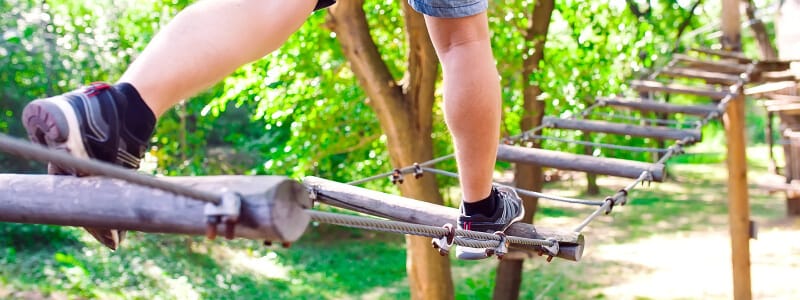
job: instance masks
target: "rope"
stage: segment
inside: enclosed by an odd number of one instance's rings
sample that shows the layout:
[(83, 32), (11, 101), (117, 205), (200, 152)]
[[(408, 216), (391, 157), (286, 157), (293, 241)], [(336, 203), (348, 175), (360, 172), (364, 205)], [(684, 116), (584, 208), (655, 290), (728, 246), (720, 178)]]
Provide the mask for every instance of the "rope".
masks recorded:
[[(357, 185), (383, 178), (385, 178), (394, 174), (394, 172), (388, 172), (357, 180), (346, 183), (346, 184), (351, 185)], [(455, 157), (455, 154), (451, 154), (420, 163), (419, 162), (419, 166), (429, 166)], [(399, 169), (402, 174), (408, 174), (413, 172), (416, 166), (408, 166), (403, 168)]]
[[(387, 232), (415, 235), (434, 238), (442, 237), (449, 234), (449, 230), (442, 227), (410, 223), (357, 216), (325, 212), (307, 209), (306, 212), (310, 215), (312, 220), (336, 225)], [(501, 241), (501, 237), (496, 234), (456, 229), (455, 232), (456, 236), (455, 243), (458, 245), (475, 248), (488, 248), (497, 246), (497, 242)], [(535, 239), (513, 236), (508, 236), (507, 241), (512, 244), (530, 247), (543, 246), (553, 246), (556, 242), (547, 240)]]
[(17, 156), (39, 161), (44, 162), (50, 162), (57, 165), (86, 172), (92, 175), (99, 175), (122, 180), (140, 185), (170, 192), (181, 196), (185, 196), (199, 201), (217, 204), (221, 202), (221, 195), (211, 192), (198, 190), (188, 187), (160, 180), (152, 176), (145, 175), (134, 171), (111, 164), (96, 160), (78, 158), (59, 150), (50, 149), (43, 146), (11, 137), (5, 134), (0, 133), (0, 150), (4, 151)]
[[(511, 188), (515, 190), (518, 193), (526, 196), (535, 197), (557, 201), (576, 204), (580, 204), (594, 206), (598, 206), (604, 203), (601, 201), (597, 201), (577, 199), (565, 197), (554, 196), (541, 193), (533, 191), (523, 189), (512, 186), (496, 183), (495, 185)], [(458, 174), (456, 173), (446, 171), (437, 169), (424, 167), (423, 171), (446, 176), (451, 177), (458, 178)]]
[(528, 139), (551, 140), (559, 142), (575, 144), (609, 149), (624, 150), (622, 151), (641, 152), (664, 153), (668, 150), (667, 149), (644, 147), (628, 146), (604, 143), (585, 141), (575, 140), (556, 137), (536, 135), (527, 135), (526, 138), (521, 141), (528, 141)]
[(634, 117), (620, 114), (604, 113), (592, 113), (589, 117), (595, 117), (611, 119), (616, 119), (628, 121), (641, 122), (648, 122), (660, 125), (674, 125), (679, 128), (686, 126), (690, 126), (693, 121), (679, 121), (675, 120), (646, 118)]

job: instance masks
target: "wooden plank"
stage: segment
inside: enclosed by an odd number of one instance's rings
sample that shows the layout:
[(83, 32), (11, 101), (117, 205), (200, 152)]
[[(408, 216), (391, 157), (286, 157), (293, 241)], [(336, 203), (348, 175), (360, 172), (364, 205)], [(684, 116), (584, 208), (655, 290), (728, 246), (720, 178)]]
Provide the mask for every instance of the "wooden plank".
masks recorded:
[(659, 74), (666, 76), (682, 78), (686, 78), (701, 79), (707, 81), (708, 83), (730, 85), (737, 83), (739, 81), (740, 77), (736, 75), (724, 73), (712, 72), (680, 67), (673, 67), (671, 68), (663, 69)]
[(717, 111), (717, 107), (709, 105), (680, 105), (651, 101), (646, 101), (646, 99), (638, 98), (618, 98), (598, 97), (596, 101), (602, 101), (607, 105), (632, 109), (642, 111), (649, 111), (661, 113), (675, 114), (679, 113), (698, 116), (706, 116), (711, 113)]
[(797, 77), (792, 71), (786, 70), (788, 71), (765, 72), (761, 72), (754, 75), (751, 82), (769, 82), (792, 81), (798, 81)]
[(791, 112), (800, 111), (800, 103), (783, 103), (781, 104), (774, 104), (765, 106), (768, 112)]
[[(103, 177), (84, 177), (41, 175), (0, 174), (0, 222), (9, 222), (124, 229), (146, 232), (195, 235), (205, 235), (205, 228), (204, 203), (170, 193)], [(301, 236), (311, 219), (304, 210), (312, 206), (304, 187), (295, 181), (280, 176), (210, 176), (206, 177), (189, 177), (163, 178), (163, 180), (184, 185), (201, 190), (216, 191), (226, 189), (240, 193), (243, 197), (241, 217), (235, 231), (237, 237), (262, 240), (292, 242)], [(220, 225), (217, 231), (224, 234), (224, 226)]]
[(791, 103), (800, 102), (800, 96), (788, 95), (772, 93), (769, 93), (762, 95), (765, 98), (770, 99), (774, 101), (778, 101), (787, 103)]
[(734, 74), (738, 75), (747, 71), (747, 66), (745, 65), (729, 62), (703, 60), (682, 54), (675, 54), (672, 58), (688, 67), (695, 69), (723, 73)]
[(689, 137), (698, 143), (701, 139), (701, 132), (697, 129), (692, 129), (680, 130), (661, 127), (643, 126), (615, 123), (603, 121), (587, 120), (570, 120), (551, 117), (545, 117), (542, 124), (551, 124), (554, 128), (578, 130), (592, 132), (600, 132), (624, 135), (674, 140), (680, 140)]
[(654, 181), (661, 182), (664, 176), (665, 168), (664, 164), (654, 164), (614, 158), (598, 157), (587, 155), (581, 155), (556, 151), (505, 145), (499, 145), (497, 156), (498, 160), (517, 163), (530, 164), (564, 170), (580, 171), (613, 176), (636, 179), (645, 171), (650, 171), (653, 176)]
[[(448, 223), (455, 224), (460, 213), (458, 209), (438, 205), (426, 202), (365, 189), (316, 177), (305, 177), (303, 182), (316, 191), (317, 200), (330, 205), (341, 207), (390, 219), (434, 226), (442, 226)], [(585, 243), (583, 236), (579, 233), (563, 230), (557, 230), (518, 222), (510, 226), (506, 233), (515, 236), (537, 239), (546, 239), (551, 238), (559, 241), (560, 252), (557, 257), (577, 262), (581, 259)]]
[(694, 48), (694, 47), (689, 50), (696, 52), (711, 55), (718, 56), (722, 58), (736, 59), (745, 63), (753, 62), (753, 60), (747, 57), (741, 52), (734, 52), (722, 50), (717, 50), (705, 48)]
[(763, 84), (745, 89), (744, 94), (747, 95), (759, 95), (777, 92), (785, 89), (792, 88), (796, 87), (796, 82), (792, 81), (784, 81), (782, 82), (772, 82)]
[(667, 84), (656, 81), (644, 80), (635, 80), (631, 82), (631, 87), (636, 90), (642, 92), (658, 92), (678, 94), (684, 94), (707, 97), (714, 99), (721, 99), (730, 94), (730, 93), (710, 86), (702, 87), (690, 86), (673, 83), (667, 83)]

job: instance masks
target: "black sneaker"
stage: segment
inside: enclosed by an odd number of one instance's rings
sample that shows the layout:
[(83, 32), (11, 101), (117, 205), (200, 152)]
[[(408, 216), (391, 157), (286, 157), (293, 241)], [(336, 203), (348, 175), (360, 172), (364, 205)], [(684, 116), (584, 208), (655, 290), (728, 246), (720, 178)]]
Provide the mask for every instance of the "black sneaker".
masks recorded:
[[(499, 232), (503, 232), (514, 223), (520, 221), (524, 216), (524, 207), (521, 199), (513, 188), (501, 186), (494, 186), (491, 193), (496, 196), (497, 201), (495, 213), (491, 216), (476, 215), (470, 216), (465, 215), (463, 205), (461, 207), (461, 214), (458, 220), (458, 229), (492, 233)], [(469, 260), (474, 260), (487, 258), (488, 256), (485, 248), (475, 248), (458, 246), (456, 250), (456, 257), (460, 259)]]
[[(95, 83), (81, 89), (54, 97), (34, 100), (23, 109), (23, 124), (31, 141), (48, 147), (65, 151), (77, 157), (97, 159), (132, 169), (137, 169), (146, 149), (147, 142), (137, 138), (125, 128), (125, 112), (128, 102), (124, 95), (108, 84), (102, 83)], [(124, 231), (109, 229), (86, 228), (96, 239), (109, 248), (115, 251), (124, 237)], [(71, 168), (49, 164), (48, 169), (49, 174), (83, 176), (88, 175)]]

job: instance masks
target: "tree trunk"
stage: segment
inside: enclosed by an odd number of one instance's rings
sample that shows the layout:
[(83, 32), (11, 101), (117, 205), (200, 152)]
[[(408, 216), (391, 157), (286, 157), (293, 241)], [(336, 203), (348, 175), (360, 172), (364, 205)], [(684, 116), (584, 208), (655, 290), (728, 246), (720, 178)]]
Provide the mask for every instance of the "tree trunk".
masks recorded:
[[(521, 129), (526, 130), (537, 126), (541, 123), (545, 108), (545, 103), (537, 98), (541, 93), (540, 86), (531, 84), (531, 76), (539, 70), (539, 64), (544, 56), (544, 49), (555, 0), (537, 0), (530, 19), (532, 20), (525, 34), (527, 41), (532, 42), (524, 44), (533, 48), (533, 55), (524, 56), (523, 66), (524, 106), (525, 111), (521, 123)], [(497, 272), (493, 299), (518, 299), (522, 273), (523, 260), (504, 260), (499, 263)], [(517, 164), (515, 170), (515, 183), (517, 187), (541, 192), (543, 181), (542, 168), (537, 166)], [(523, 222), (533, 223), (533, 218), (538, 208), (538, 198), (523, 196), (526, 213)], [(533, 147), (541, 147), (537, 141)], [(521, 53), (530, 53), (527, 48)]]
[[(432, 127), (432, 110), (435, 84), (438, 74), (438, 62), (421, 15), (412, 10), (404, 0), (403, 5), (409, 49), (408, 68), (401, 85), (392, 77), (370, 34), (363, 6), (364, 0), (341, 1), (329, 9), (328, 26), (335, 32), (352, 69), (369, 98), (369, 104), (378, 116), (381, 126), (388, 139), (388, 147), (392, 164), (396, 167), (408, 166), (416, 162), (426, 161), (433, 158)], [(429, 238), (407, 236), (407, 262), (409, 284), (413, 299), (453, 299), (453, 287), (450, 271), (450, 263), (447, 257), (441, 257), (437, 252), (432, 250)], [(431, 176), (425, 176), (417, 180), (407, 181), (399, 187), (403, 196), (439, 204), (443, 203), (435, 178)]]
[(773, 60), (778, 58), (777, 52), (770, 39), (764, 24), (760, 19), (756, 19), (755, 13), (756, 9), (755, 5), (752, 0), (741, 0), (745, 5), (745, 12), (747, 17), (750, 22), (750, 27), (758, 43), (761, 53), (762, 59), (769, 60)]

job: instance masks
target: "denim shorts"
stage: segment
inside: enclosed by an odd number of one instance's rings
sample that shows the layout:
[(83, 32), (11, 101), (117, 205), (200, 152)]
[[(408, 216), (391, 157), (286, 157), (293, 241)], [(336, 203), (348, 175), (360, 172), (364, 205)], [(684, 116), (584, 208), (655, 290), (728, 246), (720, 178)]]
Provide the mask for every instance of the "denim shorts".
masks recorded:
[(408, 0), (409, 4), (417, 11), (421, 13), (429, 16), (445, 18), (456, 18), (470, 16), (486, 11), (488, 7), (488, 0)]

